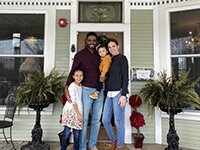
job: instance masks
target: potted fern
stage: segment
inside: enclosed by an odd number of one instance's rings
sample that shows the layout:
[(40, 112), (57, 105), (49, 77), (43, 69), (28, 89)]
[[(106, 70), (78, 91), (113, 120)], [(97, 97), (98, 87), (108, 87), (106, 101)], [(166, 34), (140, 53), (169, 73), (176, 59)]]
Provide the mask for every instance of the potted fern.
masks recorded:
[(46, 76), (42, 71), (38, 71), (34, 73), (29, 74), (25, 76), (25, 81), (20, 84), (17, 88), (16, 93), (16, 102), (19, 108), (19, 112), (22, 107), (27, 106), (34, 109), (36, 112), (36, 122), (34, 127), (32, 131), (32, 141), (27, 144), (22, 146), (20, 150), (27, 149), (50, 149), (50, 147), (42, 141), (42, 129), (40, 123), (40, 115), (43, 108), (48, 107), (50, 103), (54, 103), (60, 96), (63, 93), (64, 89), (64, 81), (65, 77), (64, 74), (60, 74), (54, 70), (53, 70)]
[(60, 74), (54, 70), (53, 70), (48, 74), (50, 75), (45, 76), (45, 75), (42, 71), (38, 71), (34, 73), (26, 75), (25, 80), (24, 82), (20, 82), (22, 83), (17, 87), (16, 100), (17, 103), (19, 107), (20, 108), (25, 107), (23, 106), (30, 105), (36, 103), (38, 104), (43, 103), (54, 103), (57, 99), (60, 94), (63, 93), (64, 85), (64, 81), (65, 77), (64, 74)]
[(192, 106), (197, 107), (195, 108), (200, 108), (200, 100), (199, 96), (194, 89), (198, 84), (200, 80), (200, 78), (194, 81), (190, 81), (189, 79), (189, 75), (190, 71), (178, 77), (173, 73), (172, 72), (172, 76), (168, 77), (166, 71), (162, 72), (161, 71), (157, 80), (149, 80), (140, 91), (140, 95), (142, 96), (144, 101), (148, 106), (149, 110), (149, 114), (153, 113), (155, 107), (159, 107), (162, 111), (165, 111), (169, 116), (169, 132), (167, 136), (168, 149), (179, 149), (178, 143), (179, 139), (178, 135), (176, 133), (174, 121), (174, 115), (181, 112), (185, 107)]

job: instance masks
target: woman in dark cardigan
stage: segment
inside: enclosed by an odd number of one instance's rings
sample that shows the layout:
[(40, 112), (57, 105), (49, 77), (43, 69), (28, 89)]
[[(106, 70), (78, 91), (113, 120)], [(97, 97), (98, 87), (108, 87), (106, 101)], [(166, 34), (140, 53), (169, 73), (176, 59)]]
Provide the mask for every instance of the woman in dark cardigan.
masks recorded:
[[(109, 74), (107, 82), (107, 88), (106, 86), (107, 91), (107, 95), (104, 106), (103, 115), (102, 121), (107, 133), (107, 134), (109, 138), (112, 142), (112, 150), (125, 150), (124, 143), (125, 129), (124, 124), (124, 120), (125, 106), (127, 101), (127, 97), (126, 96), (128, 92), (128, 63), (127, 59), (124, 55), (119, 52), (119, 47), (118, 42), (114, 39), (110, 39), (108, 46), (109, 51), (112, 55), (112, 63), (109, 72)], [(113, 128), (111, 123), (111, 119), (113, 114), (114, 114), (114, 119), (117, 130), (117, 136), (115, 136)]]

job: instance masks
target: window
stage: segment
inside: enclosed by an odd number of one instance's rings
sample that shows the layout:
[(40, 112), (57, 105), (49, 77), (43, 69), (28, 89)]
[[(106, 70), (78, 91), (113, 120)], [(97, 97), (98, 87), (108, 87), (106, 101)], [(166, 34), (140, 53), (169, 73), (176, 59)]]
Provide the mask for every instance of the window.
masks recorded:
[(79, 2), (79, 15), (78, 22), (83, 23), (122, 23), (122, 2)]
[(10, 91), (22, 81), (24, 80), (24, 74), (38, 70), (43, 70), (44, 66), (44, 44), (45, 14), (0, 14), (0, 72), (0, 105), (5, 105), (6, 98)]
[[(170, 13), (171, 25), (171, 54), (172, 70), (178, 75), (179, 75), (186, 72), (190, 69), (191, 69), (190, 75), (190, 79), (193, 80), (197, 79), (200, 75), (200, 69), (199, 71), (200, 61), (200, 23), (199, 21), (200, 9), (194, 9), (196, 10), (191, 10), (175, 12)], [(200, 95), (200, 89), (199, 87), (195, 89), (198, 94)], [(189, 108), (192, 109), (196, 109), (194, 108)]]

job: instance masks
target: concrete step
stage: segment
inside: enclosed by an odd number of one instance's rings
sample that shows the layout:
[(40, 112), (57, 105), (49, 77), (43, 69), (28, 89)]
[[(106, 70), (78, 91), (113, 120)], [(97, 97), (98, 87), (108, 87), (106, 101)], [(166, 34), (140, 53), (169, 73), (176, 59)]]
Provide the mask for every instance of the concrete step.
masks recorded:
[[(98, 137), (98, 140), (108, 140), (109, 142), (109, 139), (106, 132), (104, 127), (102, 126), (101, 125)], [(87, 135), (87, 139), (89, 139), (90, 131), (90, 127), (89, 125)], [(114, 127), (114, 131), (116, 134), (116, 127)]]
[[(166, 145), (152, 144), (144, 144), (142, 150), (163, 150), (165, 149)], [(102, 141), (97, 143), (97, 148), (98, 146), (99, 150), (110, 150), (110, 145), (107, 140), (106, 142), (105, 140), (105, 142)], [(11, 143), (7, 144), (6, 142), (0, 141), (0, 150), (13, 150)], [(44, 142), (47, 143), (49, 145), (51, 150), (60, 150), (60, 143), (58, 142)], [(20, 147), (23, 145), (27, 144), (29, 142), (27, 141), (14, 141), (14, 144), (17, 150), (20, 150)], [(126, 150), (140, 150), (142, 149), (135, 149), (133, 144), (126, 144)], [(73, 144), (70, 144), (70, 150), (72, 150)], [(193, 149), (188, 149), (184, 148), (181, 150), (191, 150)]]

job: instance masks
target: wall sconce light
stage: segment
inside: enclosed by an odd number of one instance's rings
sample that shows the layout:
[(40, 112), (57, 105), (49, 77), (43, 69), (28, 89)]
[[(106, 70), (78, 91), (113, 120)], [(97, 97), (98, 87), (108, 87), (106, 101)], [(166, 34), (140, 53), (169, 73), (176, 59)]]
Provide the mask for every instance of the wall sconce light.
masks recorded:
[(75, 52), (76, 49), (74, 44), (72, 44), (71, 47), (71, 52)]
[(60, 18), (58, 22), (59, 26), (62, 27), (66, 27), (67, 25), (67, 20), (64, 18)]

